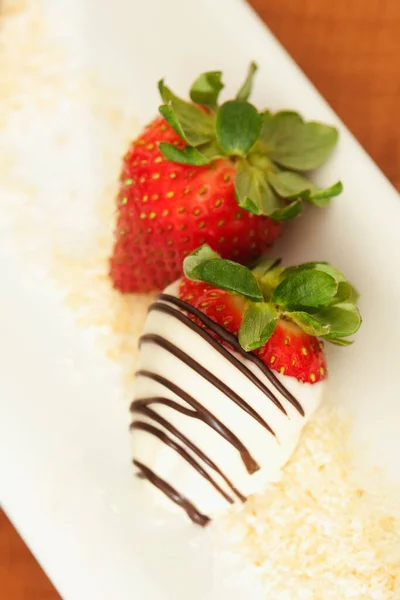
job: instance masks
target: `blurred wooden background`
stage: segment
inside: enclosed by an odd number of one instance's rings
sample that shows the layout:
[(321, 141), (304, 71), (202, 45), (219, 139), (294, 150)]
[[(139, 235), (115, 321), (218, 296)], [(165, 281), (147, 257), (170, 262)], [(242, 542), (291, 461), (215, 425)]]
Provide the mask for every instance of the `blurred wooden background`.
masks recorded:
[[(397, 188), (400, 189), (400, 0), (304, 0), (249, 0), (279, 39), (347, 125)], [(5, 516), (0, 513), (0, 584), (1, 596), (8, 600), (58, 600), (59, 596)]]

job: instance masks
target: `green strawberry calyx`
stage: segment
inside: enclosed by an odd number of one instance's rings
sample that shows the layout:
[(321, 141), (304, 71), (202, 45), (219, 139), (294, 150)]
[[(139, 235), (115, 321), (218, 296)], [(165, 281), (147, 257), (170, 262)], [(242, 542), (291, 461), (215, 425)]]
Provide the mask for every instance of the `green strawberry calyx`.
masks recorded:
[(207, 245), (203, 245), (185, 258), (183, 265), (185, 275), (188, 279), (202, 281), (234, 294), (240, 295), (246, 299), (246, 305), (238, 336), (240, 344), (247, 352), (263, 346), (273, 333), (278, 320), (285, 320), (296, 324), (307, 334), (321, 338), (334, 344), (343, 346), (353, 343), (345, 339), (359, 329), (362, 320), (357, 305), (358, 293), (341, 272), (325, 262), (311, 262), (288, 268), (282, 267), (279, 260), (267, 258), (261, 259), (252, 270), (235, 262), (223, 259)]
[(298, 113), (291, 111), (281, 111), (273, 113), (267, 110), (260, 112), (248, 101), (257, 67), (255, 63), (251, 63), (247, 76), (235, 98), (218, 105), (218, 97), (224, 86), (221, 71), (205, 72), (195, 80), (190, 90), (191, 103), (180, 99), (160, 80), (159, 89), (163, 103), (159, 108), (160, 113), (183, 140), (186, 145), (182, 148), (163, 142), (158, 147), (168, 161), (198, 166), (208, 164), (219, 158), (228, 158), (236, 164), (235, 194), (239, 206), (253, 214), (266, 215), (276, 220), (286, 220), (296, 217), (302, 210), (304, 202), (320, 207), (327, 206), (331, 198), (341, 193), (342, 185), (340, 181), (327, 188), (320, 188), (306, 177), (306, 173), (321, 166), (332, 152), (338, 140), (338, 132), (336, 128), (317, 122), (306, 122)]

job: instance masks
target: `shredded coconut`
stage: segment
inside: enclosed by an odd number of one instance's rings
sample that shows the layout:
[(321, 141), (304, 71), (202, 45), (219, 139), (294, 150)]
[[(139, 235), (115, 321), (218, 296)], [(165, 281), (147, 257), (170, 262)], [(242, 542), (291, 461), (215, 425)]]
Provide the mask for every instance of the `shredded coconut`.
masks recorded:
[(285, 469), (282, 481), (271, 486), (265, 494), (252, 497), (244, 506), (230, 510), (217, 527), (219, 535), (227, 536), (235, 551), (243, 555), (262, 579), (265, 589), (265, 598), (276, 600), (400, 600), (400, 490), (388, 485), (383, 474), (377, 468), (361, 476), (353, 451), (348, 448), (349, 429), (347, 421), (337, 408), (325, 404), (305, 430), (300, 445)]

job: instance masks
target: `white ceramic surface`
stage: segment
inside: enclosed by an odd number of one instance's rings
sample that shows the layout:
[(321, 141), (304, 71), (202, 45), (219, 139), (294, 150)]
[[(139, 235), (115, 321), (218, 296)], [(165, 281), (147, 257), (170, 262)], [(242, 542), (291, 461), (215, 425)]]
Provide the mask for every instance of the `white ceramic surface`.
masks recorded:
[[(176, 519), (164, 520), (146, 504), (132, 477), (126, 403), (121, 400), (120, 370), (105, 358), (91, 332), (78, 327), (40, 261), (46, 254), (46, 229), (39, 208), (63, 225), (60, 236), (67, 232), (77, 253), (84, 252), (89, 230), (97, 216), (87, 198), (94, 198), (107, 170), (100, 156), (105, 145), (114, 151), (106, 181), (112, 181), (118, 168), (121, 139), (83, 102), (62, 99), (56, 109), (39, 110), (30, 100), (30, 87), (20, 88), (22, 109), (11, 118), (0, 140), (0, 157), (11, 151), (17, 156), (13, 179), (24, 178), (38, 190), (29, 213), (32, 229), (38, 232), (33, 246), (24, 248), (32, 260), (28, 264), (16, 250), (21, 242), (10, 207), (18, 207), (25, 194), (3, 176), (0, 185), (0, 260), (2, 277), (0, 298), (1, 502), (65, 600), (129, 600), (134, 597), (150, 600), (183, 600), (238, 599), (249, 593), (248, 581), (243, 589), (221, 559), (212, 557), (207, 535)], [(400, 202), (396, 192), (252, 11), (240, 0), (85, 0), (44, 0), (45, 36), (62, 47), (69, 61), (53, 60), (53, 69), (60, 72), (64, 83), (74, 78), (76, 72), (86, 72), (116, 92), (116, 104), (131, 111), (142, 122), (154, 115), (158, 101), (155, 81), (163, 75), (177, 92), (184, 93), (194, 76), (202, 70), (223, 68), (229, 89), (238, 84), (251, 58), (260, 64), (254, 98), (258, 105), (298, 109), (307, 117), (334, 123), (340, 127), (341, 139), (335, 155), (318, 175), (318, 181), (330, 183), (341, 177), (346, 190), (328, 210), (311, 212), (308, 218), (294, 222), (278, 250), (288, 260), (327, 259), (344, 271), (360, 290), (364, 323), (353, 348), (329, 351), (331, 396), (355, 412), (356, 435), (367, 441), (378, 462), (385, 465), (392, 476), (400, 480), (400, 462), (393, 458), (400, 450), (399, 338), (400, 264), (399, 236)], [(68, 145), (55, 149), (51, 135), (70, 135)], [(50, 70), (43, 75), (42, 87), (55, 78)], [(73, 189), (75, 193), (66, 199), (65, 189)], [(85, 216), (77, 223), (77, 213)]]

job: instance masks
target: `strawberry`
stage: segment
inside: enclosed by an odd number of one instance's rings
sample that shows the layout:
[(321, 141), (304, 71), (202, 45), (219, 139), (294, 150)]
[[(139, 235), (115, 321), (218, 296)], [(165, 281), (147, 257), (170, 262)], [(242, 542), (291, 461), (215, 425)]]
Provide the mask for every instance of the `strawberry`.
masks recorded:
[[(239, 296), (235, 295), (211, 285), (201, 282), (183, 278), (179, 284), (179, 297), (204, 313), (214, 321), (221, 325), (228, 331), (237, 336), (243, 317), (245, 306), (245, 299)], [(199, 324), (202, 325), (200, 321), (195, 321)]]
[(282, 228), (282, 223), (263, 216), (259, 217), (240, 208), (235, 200), (234, 185), (235, 169), (231, 161), (224, 159), (217, 160), (209, 165), (197, 166), (178, 164), (166, 160), (160, 151), (158, 144), (164, 141), (182, 148), (185, 144), (163, 118), (156, 118), (145, 130), (125, 155), (117, 204), (118, 212), (114, 251), (111, 260), (111, 276), (115, 287), (123, 292), (143, 292), (155, 289), (160, 289), (180, 276), (182, 261), (193, 249), (206, 242), (223, 256), (247, 263), (258, 256), (278, 238)]
[[(277, 323), (274, 331), (266, 343), (255, 351), (268, 367), (283, 374), (294, 377), (301, 381), (314, 383), (325, 378), (327, 373), (326, 361), (322, 343), (314, 337), (306, 333), (297, 325), (281, 318)], [(219, 289), (213, 286), (184, 278), (181, 282), (179, 288), (179, 297), (200, 310), (214, 321), (237, 336), (241, 325), (246, 305), (244, 298)]]
[(323, 342), (321, 342), (314, 337), (306, 333), (297, 324), (281, 319), (277, 323), (271, 338), (260, 348), (256, 352), (267, 366), (283, 374), (295, 377), (300, 381), (313, 383), (321, 380), (325, 378), (327, 371)]
[(184, 102), (160, 81), (159, 88), (163, 103), (160, 107), (161, 116), (153, 120), (132, 144), (124, 157), (117, 203), (117, 220), (114, 249), (110, 262), (110, 273), (114, 286), (122, 292), (141, 292), (162, 288), (181, 275), (182, 259), (199, 245), (207, 243), (225, 258), (233, 258), (246, 265), (273, 244), (281, 232), (284, 221), (300, 213), (304, 201), (324, 207), (330, 198), (341, 191), (340, 183), (326, 190), (319, 189), (299, 173), (317, 167), (326, 159), (338, 139), (334, 128), (315, 123), (305, 123), (297, 113), (260, 113), (247, 101), (255, 69), (253, 64), (245, 81), (235, 99), (218, 106), (217, 99), (223, 86), (220, 72), (205, 73), (195, 81), (190, 92), (192, 103)]
[(181, 280), (179, 286), (179, 297), (202, 312), (214, 321), (238, 337), (239, 342), (245, 350), (255, 352), (268, 367), (302, 382), (315, 383), (326, 378), (327, 368), (322, 339), (340, 345), (349, 344), (344, 338), (356, 332), (361, 324), (361, 318), (356, 303), (358, 296), (355, 290), (340, 272), (326, 263), (310, 263), (286, 269), (279, 266), (280, 261), (263, 260), (252, 271), (237, 263), (222, 259), (209, 246), (203, 246), (185, 259), (184, 270), (186, 277)]

